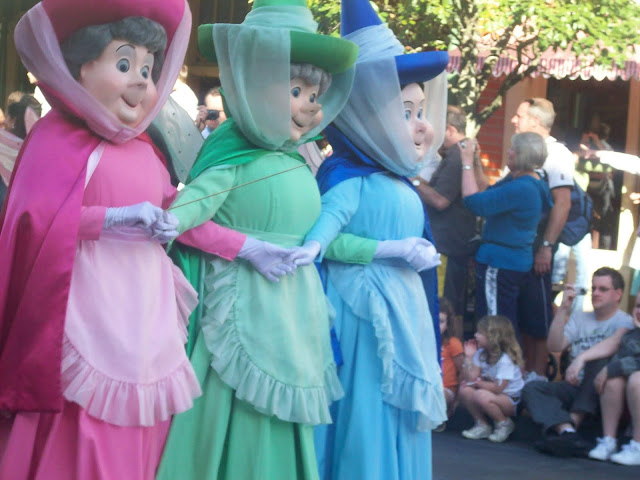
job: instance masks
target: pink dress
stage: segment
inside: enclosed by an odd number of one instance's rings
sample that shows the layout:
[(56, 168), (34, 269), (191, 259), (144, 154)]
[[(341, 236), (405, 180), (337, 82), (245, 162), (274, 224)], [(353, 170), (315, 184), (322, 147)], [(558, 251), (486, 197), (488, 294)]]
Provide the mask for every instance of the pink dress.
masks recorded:
[(65, 402), (62, 413), (18, 413), (12, 424), (7, 420), (1, 425), (0, 448), (6, 443), (0, 466), (0, 478), (46, 480), (90, 479), (139, 480), (153, 479), (167, 433), (171, 415), (187, 410), (201, 391), (184, 349), (188, 316), (197, 303), (196, 293), (167, 256), (163, 247), (146, 234), (123, 230), (119, 232), (101, 232), (106, 207), (125, 206), (147, 201), (159, 206), (167, 206), (175, 195), (168, 173), (147, 142), (134, 139), (120, 145), (102, 143), (92, 157), (104, 146), (104, 151), (85, 189), (78, 241), (65, 322), (62, 367), (62, 389)]

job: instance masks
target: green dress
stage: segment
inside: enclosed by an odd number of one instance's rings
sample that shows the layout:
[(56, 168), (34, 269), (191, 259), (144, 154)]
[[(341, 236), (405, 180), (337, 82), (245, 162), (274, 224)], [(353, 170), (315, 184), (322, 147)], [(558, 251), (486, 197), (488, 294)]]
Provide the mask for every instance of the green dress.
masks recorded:
[[(202, 315), (190, 358), (204, 391), (191, 410), (174, 418), (157, 478), (162, 480), (275, 479), (318, 479), (312, 426), (331, 422), (328, 405), (342, 395), (330, 345), (328, 308), (315, 265), (298, 268), (294, 276), (287, 276), (274, 283), (263, 278), (250, 263), (240, 259), (231, 262), (201, 253), (204, 261)], [(174, 206), (218, 192), (225, 192), (174, 210), (180, 221), (180, 230), (189, 229), (210, 219), (259, 239), (283, 246), (300, 245), (320, 214), (320, 197), (315, 179), (307, 167), (291, 169), (304, 164), (300, 156), (276, 151), (256, 150), (226, 162), (216, 159), (202, 167), (202, 161), (193, 168), (198, 176), (181, 191)], [(369, 262), (375, 250), (375, 241), (355, 240), (360, 245), (350, 250), (360, 252), (351, 261)], [(208, 141), (200, 154), (201, 159), (213, 145)], [(232, 136), (235, 132), (232, 120), (226, 128)], [(243, 187), (227, 191), (238, 184)]]

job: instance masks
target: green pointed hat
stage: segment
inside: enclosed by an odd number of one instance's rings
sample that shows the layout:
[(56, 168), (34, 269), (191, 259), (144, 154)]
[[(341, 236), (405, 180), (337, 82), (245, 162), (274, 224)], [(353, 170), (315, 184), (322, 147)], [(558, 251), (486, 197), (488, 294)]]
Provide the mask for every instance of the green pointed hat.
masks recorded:
[[(319, 67), (332, 74), (336, 74), (346, 71), (355, 63), (359, 49), (354, 43), (341, 38), (318, 34), (317, 25), (313, 20), (305, 0), (254, 0), (252, 10), (246, 17), (242, 25), (251, 26), (267, 26), (271, 28), (286, 29), (290, 31), (291, 52), (291, 63), (310, 63)], [(198, 27), (198, 44), (200, 52), (207, 58), (217, 64), (217, 58), (213, 38), (213, 24), (205, 24)], [(283, 7), (295, 7), (290, 9), (292, 13), (301, 15), (300, 20), (289, 24), (279, 22), (281, 16), (275, 11), (270, 15), (271, 9), (279, 8), (281, 13)], [(263, 19), (268, 19), (267, 25)]]

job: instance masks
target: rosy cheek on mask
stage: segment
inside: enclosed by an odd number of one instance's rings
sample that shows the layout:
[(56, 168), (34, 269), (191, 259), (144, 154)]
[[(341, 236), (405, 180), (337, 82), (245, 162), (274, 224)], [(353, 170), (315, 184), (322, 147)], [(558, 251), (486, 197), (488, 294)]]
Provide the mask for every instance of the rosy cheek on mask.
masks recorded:
[(425, 150), (428, 150), (430, 148), (434, 141), (435, 134), (434, 129), (430, 122), (426, 121), (425, 120), (426, 125), (426, 129), (425, 138), (424, 142)]
[(311, 131), (321, 123), (323, 118), (323, 113), (321, 109), (316, 113), (316, 114), (313, 119), (313, 120), (310, 125), (308, 131)]

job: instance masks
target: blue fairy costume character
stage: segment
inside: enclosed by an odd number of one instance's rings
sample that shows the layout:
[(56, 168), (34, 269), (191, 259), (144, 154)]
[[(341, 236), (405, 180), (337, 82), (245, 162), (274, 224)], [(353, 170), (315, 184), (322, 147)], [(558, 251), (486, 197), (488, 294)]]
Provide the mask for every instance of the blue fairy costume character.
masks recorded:
[[(415, 175), (428, 151), (440, 146), (433, 139), (444, 131), (446, 96), (446, 51), (402, 55), (405, 49), (379, 18), (367, 0), (342, 0), (342, 36), (360, 46), (353, 89), (346, 106), (325, 133), (335, 152), (320, 167), (317, 178), (322, 196), (322, 213), (316, 225), (306, 236), (305, 247), (319, 243), (321, 259), (332, 240), (341, 232), (378, 240), (373, 262), (366, 265), (347, 264), (325, 259), (322, 266), (328, 296), (337, 313), (335, 323), (344, 362), (338, 373), (346, 395), (332, 406), (333, 425), (316, 427), (316, 446), (321, 478), (339, 480), (354, 479), (383, 480), (431, 478), (431, 430), (446, 419), (446, 407), (439, 364), (437, 286), (435, 266), (440, 261), (433, 245), (428, 219), (420, 199), (407, 177)], [(439, 112), (430, 123), (424, 119), (433, 112)]]

